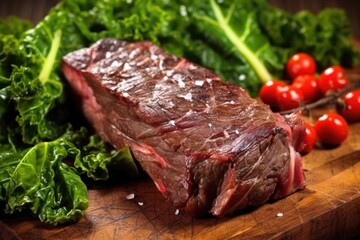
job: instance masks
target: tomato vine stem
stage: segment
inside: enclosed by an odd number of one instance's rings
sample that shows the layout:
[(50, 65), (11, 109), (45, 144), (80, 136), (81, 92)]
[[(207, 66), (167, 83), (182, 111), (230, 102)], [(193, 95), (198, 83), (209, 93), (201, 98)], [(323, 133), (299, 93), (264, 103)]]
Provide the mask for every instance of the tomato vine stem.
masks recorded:
[(342, 96), (344, 94), (352, 90), (360, 87), (360, 79), (358, 79), (346, 87), (342, 89), (337, 92), (333, 92), (318, 100), (312, 103), (303, 105), (299, 107), (292, 109), (284, 111), (279, 112), (279, 114), (284, 115), (293, 113), (299, 111), (305, 111), (329, 104), (335, 104), (338, 98)]

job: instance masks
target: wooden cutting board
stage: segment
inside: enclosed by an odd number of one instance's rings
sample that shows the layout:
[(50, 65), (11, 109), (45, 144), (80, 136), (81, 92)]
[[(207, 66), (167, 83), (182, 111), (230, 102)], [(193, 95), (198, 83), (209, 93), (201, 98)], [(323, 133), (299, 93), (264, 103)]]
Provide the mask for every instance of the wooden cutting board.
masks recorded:
[[(0, 216), (0, 239), (103, 239), (215, 239), (346, 239), (360, 236), (360, 123), (350, 125), (351, 130), (350, 135), (341, 146), (333, 149), (314, 149), (309, 155), (305, 156), (303, 161), (307, 180), (307, 188), (288, 197), (272, 203), (268, 203), (256, 209), (242, 212), (232, 216), (221, 219), (212, 218), (200, 219), (195, 219), (169, 205), (147, 177), (126, 183), (121, 183), (89, 191), (90, 206), (85, 215), (75, 224), (57, 227), (49, 226), (29, 217), (21, 216)], [(349, 73), (352, 79), (360, 79), (360, 66)], [(314, 119), (327, 109), (320, 109), (312, 112)], [(129, 200), (125, 197), (131, 193), (135, 193), (135, 199)]]

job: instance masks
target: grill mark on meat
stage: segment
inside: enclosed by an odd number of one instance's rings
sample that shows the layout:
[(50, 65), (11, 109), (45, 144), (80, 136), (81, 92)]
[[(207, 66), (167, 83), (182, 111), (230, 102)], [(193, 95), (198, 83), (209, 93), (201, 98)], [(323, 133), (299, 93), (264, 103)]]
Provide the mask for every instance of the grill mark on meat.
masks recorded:
[(172, 55), (167, 54), (163, 50), (147, 41), (137, 42), (129, 42), (113, 39), (102, 39), (89, 48), (78, 50), (63, 57), (63, 71), (70, 84), (80, 96), (84, 113), (94, 128), (102, 138), (118, 148), (130, 146), (133, 154), (161, 192), (177, 207), (182, 208), (194, 215), (202, 215), (208, 213), (221, 217), (234, 211), (252, 206), (257, 206), (271, 199), (278, 199), (304, 187), (304, 179), (300, 156), (297, 152), (304, 135), (304, 126), (302, 120), (295, 114), (283, 117), (270, 111), (269, 107), (252, 100), (243, 89), (230, 83), (223, 82), (219, 77), (209, 70)]

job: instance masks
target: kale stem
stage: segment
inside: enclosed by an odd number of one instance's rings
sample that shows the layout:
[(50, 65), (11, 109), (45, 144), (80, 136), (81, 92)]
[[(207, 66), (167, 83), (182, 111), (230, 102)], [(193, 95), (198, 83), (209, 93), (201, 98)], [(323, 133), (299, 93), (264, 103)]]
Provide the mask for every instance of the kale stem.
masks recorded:
[(211, 6), (215, 14), (215, 16), (225, 34), (228, 38), (234, 45), (239, 52), (243, 55), (254, 70), (259, 78), (260, 78), (262, 82), (266, 82), (272, 80), (272, 76), (266, 68), (265, 66), (254, 53), (248, 47), (242, 40), (234, 31), (229, 25), (220, 8), (216, 2), (214, 1), (216, 0), (211, 0)]
[(49, 53), (46, 58), (43, 66), (39, 75), (39, 79), (42, 84), (45, 84), (47, 81), (51, 73), (53, 67), (55, 63), (56, 57), (57, 54), (60, 47), (61, 39), (61, 30), (57, 30), (54, 34), (54, 39), (53, 39)]

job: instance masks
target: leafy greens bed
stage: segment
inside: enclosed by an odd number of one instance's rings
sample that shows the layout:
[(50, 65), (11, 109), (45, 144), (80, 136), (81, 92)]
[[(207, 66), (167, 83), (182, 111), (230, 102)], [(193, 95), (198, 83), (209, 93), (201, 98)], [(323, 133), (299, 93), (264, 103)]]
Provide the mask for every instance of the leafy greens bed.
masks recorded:
[(87, 187), (82, 179), (105, 180), (109, 178), (108, 166), (118, 166), (133, 177), (139, 174), (128, 147), (116, 152), (96, 136), (81, 118), (81, 114), (74, 106), (68, 86), (63, 81), (60, 66), (61, 57), (68, 52), (87, 46), (101, 38), (112, 37), (136, 41), (146, 39), (158, 44), (170, 52), (184, 57), (216, 71), (224, 80), (231, 81), (245, 88), (254, 96), (263, 82), (282, 75), (285, 62), (289, 55), (301, 51), (312, 53), (320, 67), (335, 64), (351, 66), (359, 61), (359, 53), (351, 46), (349, 24), (343, 10), (327, 9), (316, 15), (304, 11), (293, 15), (269, 5), (265, 0), (204, 1), (200, 0), (151, 0), (147, 1), (137, 0), (63, 0), (38, 24), (33, 28), (29, 22), (13, 17), (0, 20), (0, 211), (10, 214), (19, 211), (29, 211), (42, 221), (55, 225), (76, 220), (83, 215), (88, 205)]

